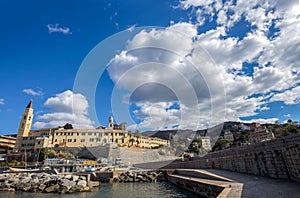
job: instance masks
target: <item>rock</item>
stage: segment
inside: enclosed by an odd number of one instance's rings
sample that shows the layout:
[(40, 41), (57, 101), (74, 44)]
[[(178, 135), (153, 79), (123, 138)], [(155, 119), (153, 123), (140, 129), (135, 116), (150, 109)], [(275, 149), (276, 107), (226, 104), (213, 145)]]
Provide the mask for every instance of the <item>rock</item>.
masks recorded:
[(73, 175), (65, 175), (64, 178), (70, 180), (71, 180), (72, 176)]
[(46, 185), (42, 183), (41, 183), (38, 188), (41, 192), (42, 191), (46, 188)]
[(79, 179), (82, 180), (86, 180), (86, 177), (84, 176), (80, 176)]
[(77, 192), (79, 192), (83, 189), (85, 188), (82, 186), (76, 185), (74, 186), (70, 189), (71, 194), (72, 193)]
[[(75, 175), (72, 176), (72, 181), (77, 182), (75, 181), (79, 180), (79, 176)], [(84, 178), (83, 180), (85, 180)]]
[(31, 191), (32, 188), (31, 185), (27, 185), (29, 186), (25, 186), (22, 190), (25, 192), (27, 192)]
[(86, 187), (82, 189), (81, 188), (80, 192), (92, 192), (92, 188), (88, 187)]
[(78, 181), (77, 184), (78, 186), (82, 186), (83, 188), (86, 187), (87, 183), (86, 181), (82, 180)]
[(59, 184), (54, 184), (56, 185), (53, 185), (49, 187), (47, 187), (44, 191), (44, 192), (49, 193), (53, 193), (58, 192), (58, 191), (60, 188)]
[(71, 181), (67, 179), (62, 179), (61, 182), (61, 186), (65, 187), (68, 191), (69, 190), (75, 185), (76, 185), (76, 182), (75, 181)]

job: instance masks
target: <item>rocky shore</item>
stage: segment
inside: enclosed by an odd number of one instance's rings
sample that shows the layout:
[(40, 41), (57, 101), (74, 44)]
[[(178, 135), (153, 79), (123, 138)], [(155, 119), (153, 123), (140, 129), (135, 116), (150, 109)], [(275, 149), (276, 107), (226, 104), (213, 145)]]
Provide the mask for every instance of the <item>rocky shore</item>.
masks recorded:
[(123, 173), (118, 177), (114, 178), (113, 181), (114, 183), (118, 183), (135, 182), (154, 182), (162, 180), (164, 180), (164, 176), (163, 172), (159, 171), (154, 171), (136, 172), (128, 171)]
[(6, 173), (4, 174), (0, 174), (0, 191), (16, 191), (31, 192), (54, 193), (58, 193), (62, 194), (64, 193), (87, 192), (92, 191), (92, 188), (88, 186), (85, 176), (67, 175), (61, 175), (42, 173)]

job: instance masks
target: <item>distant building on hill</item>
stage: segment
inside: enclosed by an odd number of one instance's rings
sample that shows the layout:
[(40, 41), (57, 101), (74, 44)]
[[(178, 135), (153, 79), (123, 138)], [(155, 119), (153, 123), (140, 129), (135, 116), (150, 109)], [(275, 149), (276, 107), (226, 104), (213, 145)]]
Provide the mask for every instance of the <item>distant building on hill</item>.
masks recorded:
[(261, 128), (257, 128), (252, 132), (250, 134), (250, 139), (251, 143), (254, 143), (266, 141), (276, 138), (275, 137), (272, 131), (269, 130), (265, 127), (259, 127)]
[(224, 135), (224, 139), (231, 141), (234, 141), (234, 137), (232, 132), (228, 131), (225, 131)]
[(206, 137), (200, 137), (200, 138), (202, 141), (202, 147), (207, 151), (211, 151), (212, 150), (211, 141), (210, 137), (208, 136), (204, 136)]

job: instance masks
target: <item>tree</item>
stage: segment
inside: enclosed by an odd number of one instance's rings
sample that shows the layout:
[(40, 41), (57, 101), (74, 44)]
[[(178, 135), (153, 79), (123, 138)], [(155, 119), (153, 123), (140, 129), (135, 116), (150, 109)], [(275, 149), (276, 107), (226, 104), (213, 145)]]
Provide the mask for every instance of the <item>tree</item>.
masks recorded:
[(68, 123), (67, 122), (64, 126), (64, 129), (73, 129), (73, 128), (72, 124)]

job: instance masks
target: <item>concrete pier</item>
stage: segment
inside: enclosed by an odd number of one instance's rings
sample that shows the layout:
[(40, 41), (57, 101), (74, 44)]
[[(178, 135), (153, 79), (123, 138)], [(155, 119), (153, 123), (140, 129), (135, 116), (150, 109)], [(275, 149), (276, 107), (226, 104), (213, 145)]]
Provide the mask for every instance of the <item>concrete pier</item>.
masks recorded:
[(257, 197), (264, 198), (275, 197), (282, 198), (286, 197), (293, 198), (298, 198), (300, 193), (300, 185), (295, 182), (284, 180), (274, 179), (251, 175), (222, 170), (209, 169), (203, 170), (178, 169), (173, 173), (167, 176), (168, 181), (180, 187), (204, 197), (208, 197), (210, 196), (222, 198), (223, 197), (229, 197), (233, 198), (244, 197)]

